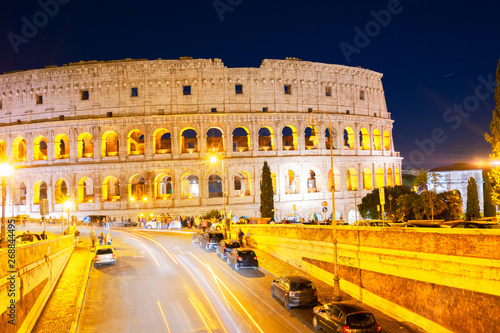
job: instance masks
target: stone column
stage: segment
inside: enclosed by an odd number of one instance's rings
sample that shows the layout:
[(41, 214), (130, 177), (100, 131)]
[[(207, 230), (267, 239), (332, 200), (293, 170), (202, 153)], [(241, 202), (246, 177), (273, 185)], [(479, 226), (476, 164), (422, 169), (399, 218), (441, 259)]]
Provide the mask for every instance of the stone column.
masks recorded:
[(77, 159), (77, 131), (74, 129), (70, 129), (69, 136), (70, 163), (75, 163)]

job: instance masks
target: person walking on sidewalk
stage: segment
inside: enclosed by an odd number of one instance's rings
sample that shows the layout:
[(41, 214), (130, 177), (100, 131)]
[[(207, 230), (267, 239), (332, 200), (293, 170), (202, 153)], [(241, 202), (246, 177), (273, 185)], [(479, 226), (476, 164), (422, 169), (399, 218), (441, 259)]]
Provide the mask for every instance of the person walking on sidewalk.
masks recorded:
[(103, 232), (101, 232), (98, 237), (99, 242), (99, 246), (102, 246), (104, 239), (104, 237)]
[(244, 234), (242, 230), (241, 231), (241, 227), (240, 230), (238, 234), (239, 242), (241, 247), (243, 247), (243, 238)]
[(93, 229), (91, 232), (90, 238), (91, 237), (92, 244), (92, 248), (96, 247), (95, 246), (95, 244), (97, 240), (97, 238)]
[(112, 238), (110, 233), (109, 231), (106, 237), (106, 243), (107, 245), (111, 245), (112, 241)]

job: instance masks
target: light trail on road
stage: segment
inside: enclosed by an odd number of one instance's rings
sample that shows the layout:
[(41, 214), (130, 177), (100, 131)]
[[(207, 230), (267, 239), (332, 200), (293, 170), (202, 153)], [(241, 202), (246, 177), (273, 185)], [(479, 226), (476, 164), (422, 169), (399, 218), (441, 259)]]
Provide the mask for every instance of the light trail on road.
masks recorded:
[(162, 316), (166, 326), (169, 333), (171, 333), (171, 332), (170, 328), (166, 319), (162, 308), (159, 300), (157, 300), (158, 305)]

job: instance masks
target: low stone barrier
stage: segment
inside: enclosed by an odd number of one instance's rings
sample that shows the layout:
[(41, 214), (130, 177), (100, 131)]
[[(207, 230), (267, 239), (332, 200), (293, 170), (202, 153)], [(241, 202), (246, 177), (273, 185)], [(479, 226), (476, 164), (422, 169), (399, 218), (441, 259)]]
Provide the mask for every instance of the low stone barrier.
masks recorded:
[(0, 327), (2, 332), (27, 332), (31, 331), (66, 265), (73, 250), (73, 236), (69, 235), (35, 243), (16, 246), (10, 253), (15, 252), (15, 259), (9, 256), (9, 249), (0, 249)]
[[(500, 325), (500, 230), (432, 229), (385, 228), (337, 226), (339, 272), (341, 289), (358, 299), (387, 313), (413, 323), (430, 332), (485, 332)], [(291, 264), (328, 283), (333, 284), (333, 227), (319, 226), (256, 225), (244, 225), (234, 228), (232, 234), (236, 236), (241, 228), (249, 245), (255, 247)]]

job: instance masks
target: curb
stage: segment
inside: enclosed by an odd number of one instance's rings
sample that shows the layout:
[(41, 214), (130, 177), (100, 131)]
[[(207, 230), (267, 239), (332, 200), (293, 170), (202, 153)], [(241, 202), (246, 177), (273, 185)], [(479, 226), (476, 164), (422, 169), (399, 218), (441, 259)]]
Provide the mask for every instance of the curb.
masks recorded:
[(72, 323), (70, 327), (69, 332), (77, 332), (80, 317), (83, 306), (84, 299), (87, 288), (90, 275), (92, 259), (92, 255), (90, 255), (93, 252), (89, 252), (89, 254), (86, 265), (85, 272), (87, 272), (87, 275), (85, 279), (84, 277), (84, 282), (82, 285), (78, 299), (76, 303), (76, 307), (77, 306), (75, 310), (77, 314), (76, 317)]

